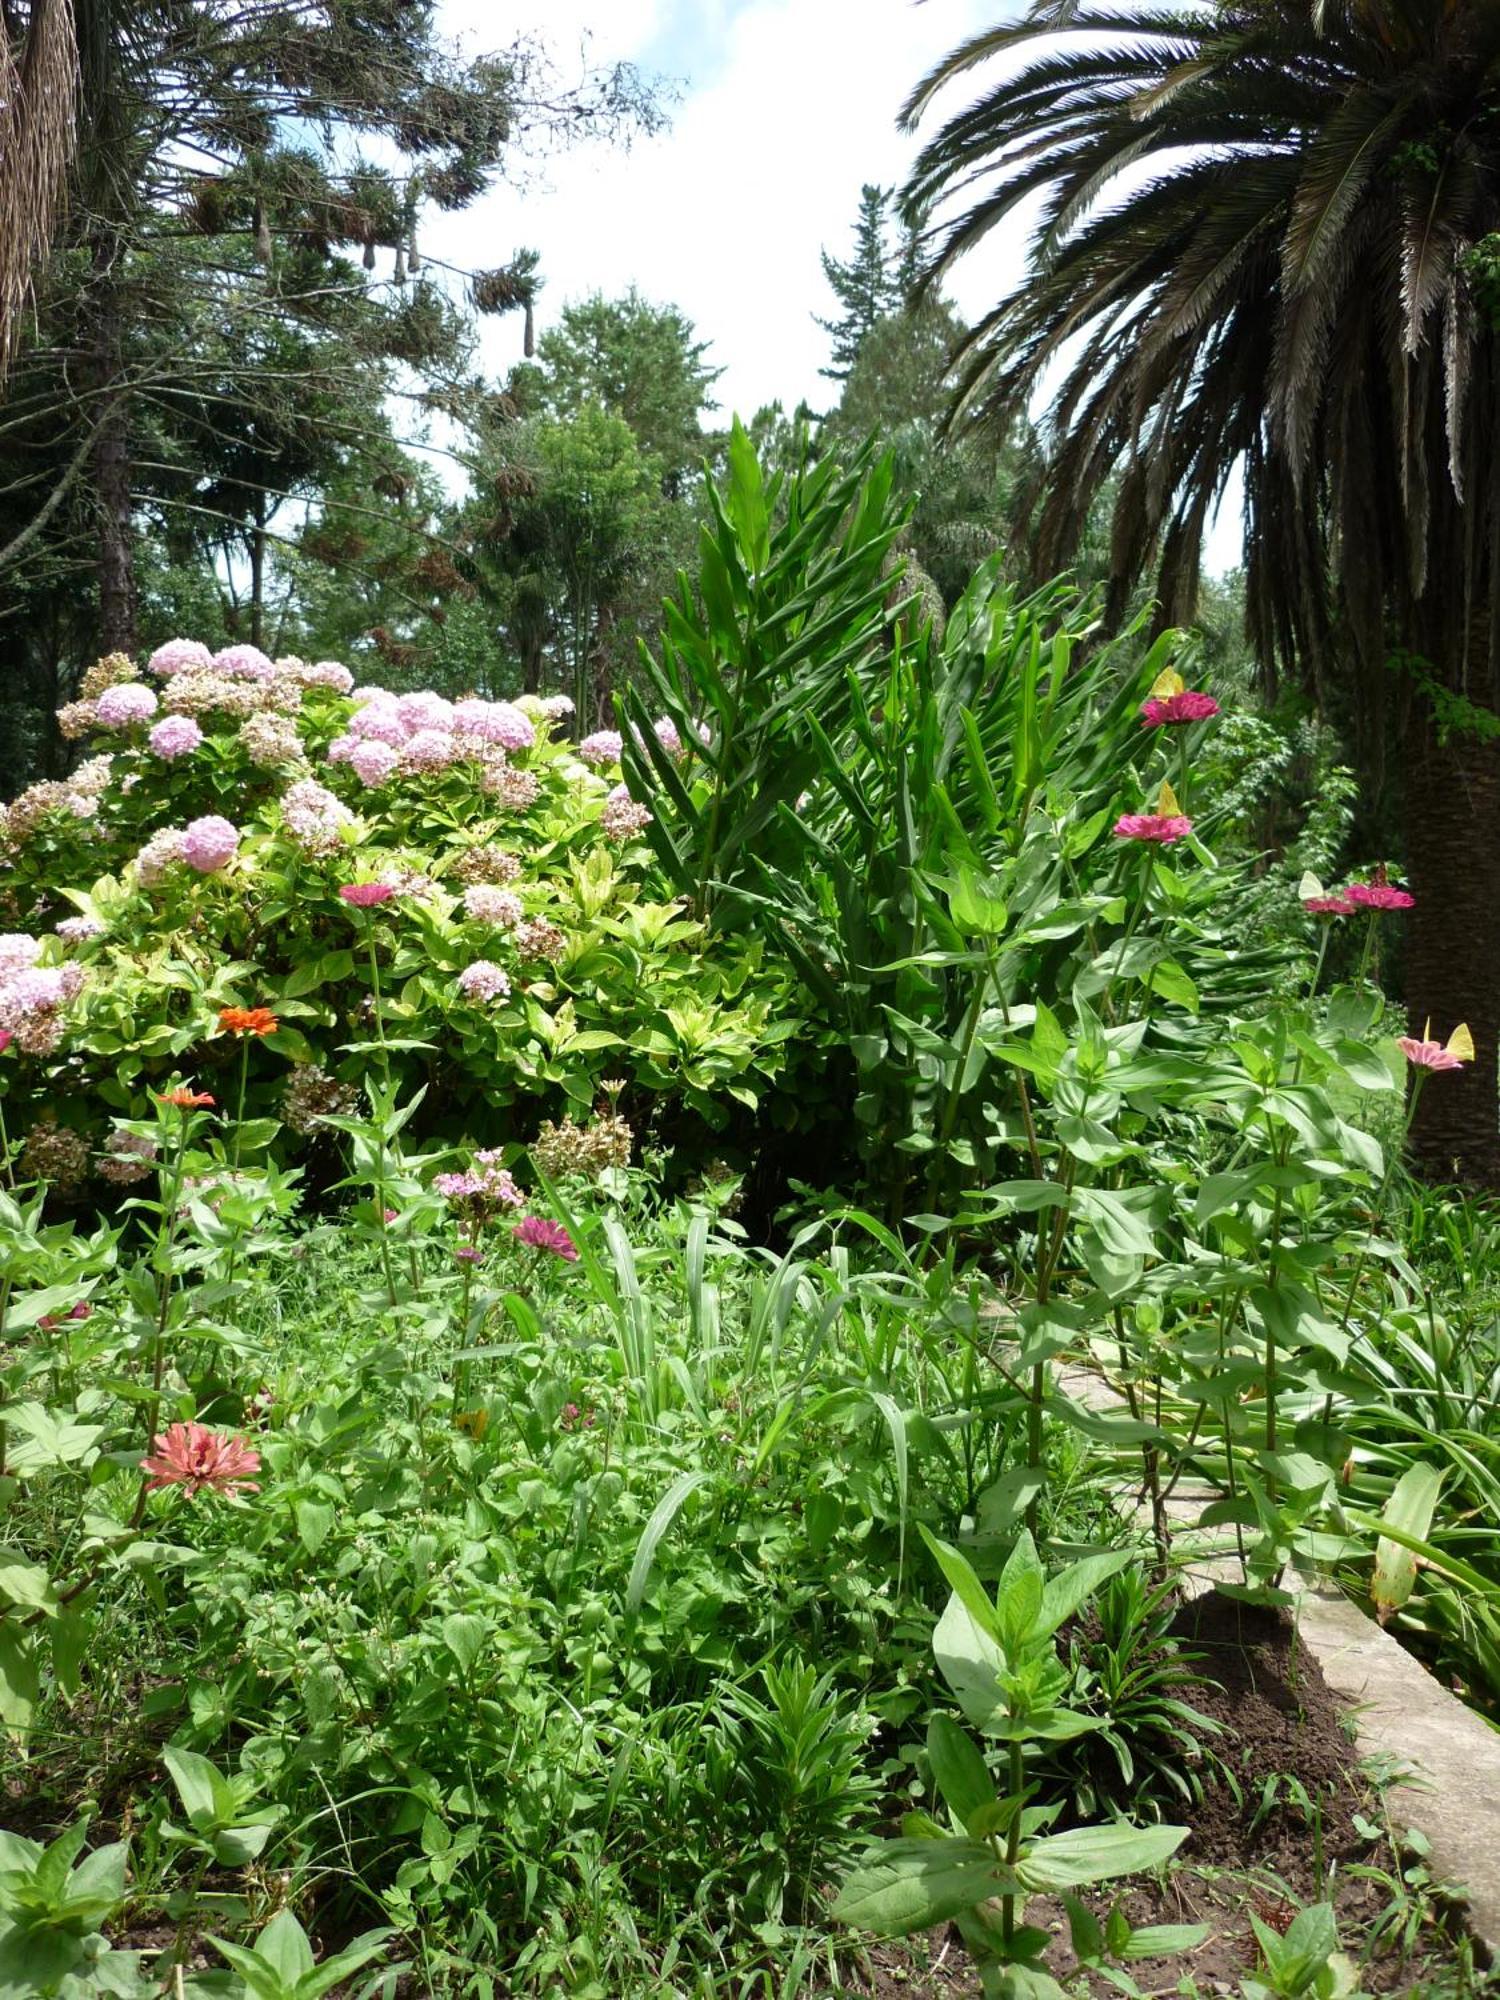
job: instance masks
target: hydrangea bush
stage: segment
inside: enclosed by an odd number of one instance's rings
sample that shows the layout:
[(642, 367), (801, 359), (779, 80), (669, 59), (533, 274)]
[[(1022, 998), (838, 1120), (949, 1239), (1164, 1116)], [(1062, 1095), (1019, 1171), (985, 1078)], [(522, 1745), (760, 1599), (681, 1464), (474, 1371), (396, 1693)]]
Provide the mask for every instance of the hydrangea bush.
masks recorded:
[[(320, 1120), (345, 1113), (365, 1068), (377, 998), (388, 1052), (408, 1090), (425, 1085), (424, 1120), (506, 1142), (595, 1105), (603, 1077), (622, 1080), (637, 1129), (655, 1112), (680, 1140), (693, 1124), (721, 1128), (731, 1103), (757, 1104), (796, 1029), (783, 979), (762, 965), (756, 946), (714, 943), (664, 886), (642, 835), (651, 815), (621, 783), (619, 735), (602, 731), (578, 746), (565, 739), (566, 699), (496, 701), (359, 686), (347, 667), (177, 639), (157, 649), (142, 671), (120, 654), (99, 661), (58, 721), (80, 758), (69, 777), (32, 786), (0, 814), (7, 887), (0, 908), (0, 1016), (10, 1097), (27, 1123), (101, 1139), (90, 1120), (139, 1113), (152, 1086), (185, 1069), (206, 1086), (241, 1062), (241, 1038), (221, 1031), (221, 1009), (268, 1009), (249, 1073), (249, 1104), (284, 1121), (279, 1144), (292, 1151), (328, 1132)], [(666, 724), (660, 738), (684, 763), (691, 753)]]

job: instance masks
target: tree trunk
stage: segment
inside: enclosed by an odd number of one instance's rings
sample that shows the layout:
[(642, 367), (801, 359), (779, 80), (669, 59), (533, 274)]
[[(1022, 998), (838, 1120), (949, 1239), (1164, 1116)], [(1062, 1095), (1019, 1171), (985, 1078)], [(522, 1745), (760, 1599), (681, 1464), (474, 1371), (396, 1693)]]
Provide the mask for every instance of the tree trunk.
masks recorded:
[(100, 652), (135, 653), (138, 603), (134, 563), (134, 534), (128, 400), (120, 391), (123, 368), (121, 309), (117, 272), (121, 250), (118, 233), (106, 227), (96, 232), (91, 247), (93, 278), (87, 310), (92, 322), (92, 382), (104, 414), (95, 435), (92, 457), (99, 540), (97, 571)]
[(1475, 1040), (1476, 1059), (1460, 1070), (1426, 1076), (1411, 1140), (1413, 1163), (1426, 1180), (1500, 1186), (1500, 876), (1500, 742), (1454, 731), (1443, 743), (1422, 702), (1415, 705), (1408, 736), (1405, 782), (1407, 864), (1416, 906), (1407, 914), (1405, 987), (1411, 1034), (1421, 1036), (1430, 1017), (1433, 1037), (1444, 1042), (1460, 1022), (1467, 1022)]
[(251, 644), (262, 648), (264, 633), (264, 577), (266, 546), (265, 512), (263, 502), (257, 500), (251, 538)]

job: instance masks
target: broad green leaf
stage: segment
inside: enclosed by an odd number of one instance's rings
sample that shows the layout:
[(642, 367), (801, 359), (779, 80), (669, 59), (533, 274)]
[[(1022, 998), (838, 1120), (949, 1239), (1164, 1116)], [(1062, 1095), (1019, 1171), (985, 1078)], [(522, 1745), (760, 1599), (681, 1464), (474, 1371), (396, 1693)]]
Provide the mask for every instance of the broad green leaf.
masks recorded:
[(1118, 1825), (1081, 1828), (1035, 1840), (1017, 1864), (1016, 1872), (1028, 1890), (1043, 1891), (1069, 1889), (1158, 1867), (1170, 1859), (1188, 1835), (1187, 1827), (1156, 1826), (1145, 1828)]
[[(1429, 1535), (1443, 1476), (1440, 1470), (1424, 1460), (1408, 1466), (1393, 1490), (1382, 1515), (1382, 1523), (1393, 1525), (1419, 1541)], [(1383, 1623), (1408, 1600), (1416, 1578), (1418, 1558), (1410, 1546), (1398, 1543), (1383, 1535), (1378, 1543), (1370, 1594), (1377, 1607), (1377, 1615)]]
[(948, 1717), (938, 1713), (930, 1718), (927, 1735), (927, 1750), (936, 1783), (945, 1803), (970, 1833), (974, 1831), (972, 1824), (975, 1815), (995, 1802), (995, 1786), (982, 1755), (971, 1738)]
[(833, 1915), (842, 1922), (885, 1936), (901, 1936), (942, 1923), (986, 1900), (1015, 1889), (991, 1849), (978, 1842), (956, 1839), (940, 1840), (897, 1840), (884, 1842), (846, 1878), (833, 1907)]

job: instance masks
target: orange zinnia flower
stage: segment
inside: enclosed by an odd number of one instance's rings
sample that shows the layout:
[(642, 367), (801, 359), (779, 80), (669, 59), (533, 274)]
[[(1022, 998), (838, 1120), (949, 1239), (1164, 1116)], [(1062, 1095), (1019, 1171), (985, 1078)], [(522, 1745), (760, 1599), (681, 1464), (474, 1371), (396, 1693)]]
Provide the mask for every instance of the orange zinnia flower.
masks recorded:
[(180, 1108), (191, 1109), (212, 1106), (216, 1103), (214, 1097), (210, 1093), (196, 1092), (186, 1087), (180, 1087), (168, 1092), (155, 1094), (159, 1102)]
[(274, 1012), (267, 1007), (245, 1008), (227, 1006), (220, 1009), (219, 1022), (221, 1030), (240, 1035), (263, 1036), (276, 1032), (279, 1024)]

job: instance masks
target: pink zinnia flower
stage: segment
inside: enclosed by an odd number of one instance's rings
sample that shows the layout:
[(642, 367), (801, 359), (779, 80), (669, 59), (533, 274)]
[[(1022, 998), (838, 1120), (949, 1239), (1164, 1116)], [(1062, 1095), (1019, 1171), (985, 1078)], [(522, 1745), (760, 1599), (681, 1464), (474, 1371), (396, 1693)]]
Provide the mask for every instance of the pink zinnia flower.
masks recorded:
[(1414, 907), (1415, 899), (1410, 893), (1383, 881), (1378, 880), (1372, 883), (1351, 883), (1341, 893), (1351, 906), (1383, 911), (1405, 910)]
[(347, 904), (357, 908), (369, 908), (383, 903), (393, 897), (397, 892), (394, 884), (382, 881), (372, 881), (341, 886), (338, 893), (341, 899)]
[(1311, 914), (1332, 916), (1353, 914), (1358, 906), (1345, 895), (1340, 893), (1309, 896), (1302, 899), (1304, 909)]
[(1203, 692), (1185, 689), (1162, 698), (1150, 697), (1140, 707), (1143, 727), (1187, 724), (1209, 719), (1221, 713), (1220, 706), (1213, 697)]
[(527, 1215), (512, 1230), (513, 1237), (523, 1245), (541, 1252), (549, 1252), (566, 1262), (578, 1261), (579, 1253), (567, 1229), (553, 1220), (535, 1215)]
[(224, 1493), (259, 1489), (252, 1476), (260, 1470), (260, 1456), (240, 1434), (231, 1437), (213, 1432), (197, 1422), (179, 1422), (153, 1438), (153, 1455), (141, 1460), (149, 1492), (172, 1485), (183, 1485), (189, 1497), (206, 1488)]
[(13, 1031), (9, 1029), (0, 1029), (0, 1053), (4, 1052), (9, 1046), (13, 1038)]
[(1115, 824), (1113, 831), (1116, 837), (1166, 845), (1172, 844), (1188, 835), (1192, 827), (1191, 817), (1179, 814), (1142, 814), (1124, 814)]
[(1459, 1024), (1445, 1046), (1431, 1038), (1431, 1024), (1429, 1020), (1420, 1039), (1408, 1036), (1398, 1037), (1397, 1044), (1408, 1061), (1415, 1067), (1431, 1071), (1450, 1071), (1460, 1068), (1474, 1059), (1475, 1048), (1472, 1036), (1466, 1024)]

